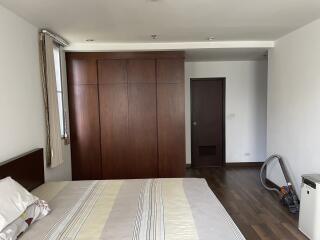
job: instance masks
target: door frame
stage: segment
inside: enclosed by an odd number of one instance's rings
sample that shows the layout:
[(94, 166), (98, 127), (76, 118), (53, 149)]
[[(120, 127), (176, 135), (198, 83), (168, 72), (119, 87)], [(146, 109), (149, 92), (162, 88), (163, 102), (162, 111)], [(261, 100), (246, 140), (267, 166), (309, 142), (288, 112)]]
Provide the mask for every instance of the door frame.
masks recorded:
[(222, 162), (221, 167), (225, 166), (226, 164), (226, 133), (225, 129), (226, 121), (225, 112), (226, 114), (226, 108), (225, 104), (226, 100), (226, 77), (209, 77), (205, 78), (190, 78), (190, 124), (191, 144), (191, 167), (195, 167), (194, 163), (193, 150), (193, 143), (192, 118), (192, 82), (195, 81), (221, 81), (222, 79), (222, 95), (223, 93), (222, 102), (223, 113), (222, 124), (222, 133), (223, 131), (222, 137), (222, 141), (223, 145), (222, 150), (223, 151), (222, 156)]

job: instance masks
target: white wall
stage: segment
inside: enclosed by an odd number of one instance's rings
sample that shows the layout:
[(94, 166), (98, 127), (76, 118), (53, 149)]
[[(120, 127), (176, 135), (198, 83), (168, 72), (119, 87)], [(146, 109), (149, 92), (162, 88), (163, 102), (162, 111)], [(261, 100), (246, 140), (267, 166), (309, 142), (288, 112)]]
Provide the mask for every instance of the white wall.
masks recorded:
[[(33, 26), (1, 6), (0, 7), (0, 30), (1, 34), (0, 43), (0, 162), (4, 161), (15, 156), (33, 149), (45, 146), (45, 126), (43, 102), (39, 62), (38, 39), (38, 29)], [(59, 180), (71, 178), (71, 172), (69, 152), (66, 150), (66, 163), (59, 167), (54, 169), (46, 169), (45, 174), (47, 180)]]
[(191, 163), (191, 138), (190, 101), (190, 78), (226, 77), (226, 162), (251, 162), (264, 161), (266, 154), (266, 139), (267, 85), (267, 61), (227, 61), (225, 62), (187, 62), (185, 65), (186, 77), (185, 81), (186, 109), (186, 159), (187, 163)]
[[(320, 173), (320, 64), (320, 19), (278, 40), (274, 49), (269, 52), (268, 106), (267, 150), (268, 154), (277, 153), (283, 157), (293, 179), (296, 188), (300, 192), (301, 175), (308, 173)], [(277, 165), (268, 167), (268, 177), (279, 185), (283, 184), (283, 178)]]

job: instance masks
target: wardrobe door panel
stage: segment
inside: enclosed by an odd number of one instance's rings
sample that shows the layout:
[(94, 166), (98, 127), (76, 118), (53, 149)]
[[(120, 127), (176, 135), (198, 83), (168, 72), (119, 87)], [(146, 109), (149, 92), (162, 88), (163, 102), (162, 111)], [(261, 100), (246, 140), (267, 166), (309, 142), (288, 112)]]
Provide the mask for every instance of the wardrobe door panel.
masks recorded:
[(99, 86), (100, 112), (101, 134), (101, 144), (102, 166), (103, 179), (127, 178), (131, 174), (130, 163), (128, 160), (128, 107), (127, 84), (103, 84)]
[(97, 84), (97, 69), (96, 62), (94, 59), (86, 58), (77, 59), (77, 58), (74, 59), (70, 58), (68, 54), (67, 55), (67, 62), (68, 80), (69, 84), (77, 84), (75, 85), (84, 84)]
[(159, 176), (158, 175), (157, 146), (157, 127), (156, 104), (156, 84), (133, 83), (135, 84), (129, 84), (129, 144), (128, 146), (130, 163), (128, 167), (130, 167), (132, 171), (129, 178), (150, 178)]
[(184, 63), (183, 59), (157, 59), (157, 93), (158, 139), (159, 172), (159, 177), (184, 177), (185, 173), (185, 122), (184, 89)]
[(100, 131), (99, 120), (98, 97), (98, 92), (97, 85), (69, 85), (69, 101), (71, 144), (72, 166), (72, 172), (73, 180), (100, 179), (101, 177), (101, 168), (100, 145)]
[(130, 59), (127, 64), (128, 82), (131, 83), (156, 83), (155, 66), (155, 60), (151, 59)]
[(184, 60), (182, 59), (158, 59), (157, 62), (157, 82), (160, 83), (184, 83)]
[(125, 83), (127, 82), (126, 75), (126, 60), (99, 60), (98, 63), (98, 78), (99, 84), (114, 83)]
[(158, 84), (158, 141), (159, 163), (159, 173), (160, 177), (184, 177), (185, 171), (185, 125), (184, 102), (184, 84)]
[(184, 101), (184, 84), (158, 84), (158, 141), (159, 163), (159, 177), (184, 177), (185, 173), (185, 124)]

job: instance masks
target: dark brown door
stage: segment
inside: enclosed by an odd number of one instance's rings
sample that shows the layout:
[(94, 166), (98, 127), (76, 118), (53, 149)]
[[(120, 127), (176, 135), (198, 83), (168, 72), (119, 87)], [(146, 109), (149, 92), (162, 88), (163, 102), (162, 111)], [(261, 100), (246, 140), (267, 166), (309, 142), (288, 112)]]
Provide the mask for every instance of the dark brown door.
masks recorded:
[(224, 105), (225, 83), (225, 78), (211, 78), (209, 79), (191, 79), (191, 122), (192, 164), (194, 167), (213, 166), (222, 166), (225, 162), (225, 152), (224, 114)]

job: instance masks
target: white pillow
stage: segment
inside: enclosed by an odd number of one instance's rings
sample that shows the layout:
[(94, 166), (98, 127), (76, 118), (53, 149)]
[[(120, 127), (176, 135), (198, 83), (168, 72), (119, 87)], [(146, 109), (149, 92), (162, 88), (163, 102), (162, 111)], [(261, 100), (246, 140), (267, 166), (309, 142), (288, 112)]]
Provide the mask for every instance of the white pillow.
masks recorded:
[(41, 200), (37, 200), (34, 204), (30, 205), (22, 215), (3, 229), (0, 233), (0, 240), (14, 240), (16, 239), (26, 231), (30, 225), (39, 220), (48, 215), (51, 210), (46, 202)]
[(12, 177), (8, 177), (0, 180), (0, 232), (7, 226), (24, 213), (27, 208), (38, 200), (38, 198), (30, 193), (23, 187), (18, 183), (11, 178)]

